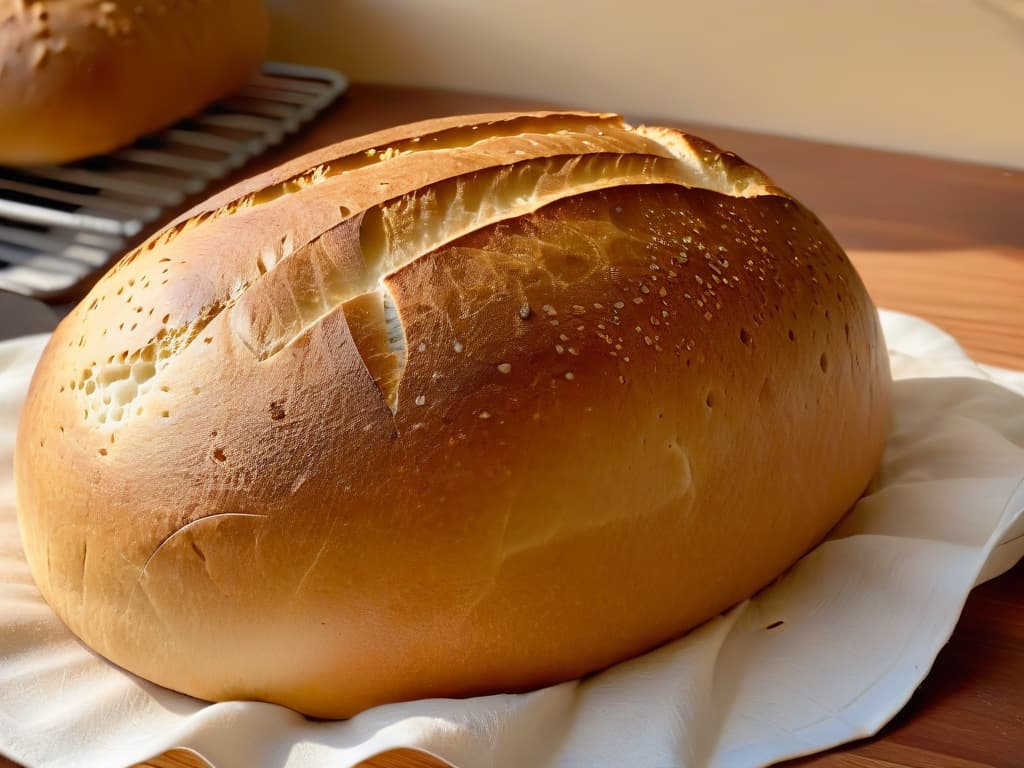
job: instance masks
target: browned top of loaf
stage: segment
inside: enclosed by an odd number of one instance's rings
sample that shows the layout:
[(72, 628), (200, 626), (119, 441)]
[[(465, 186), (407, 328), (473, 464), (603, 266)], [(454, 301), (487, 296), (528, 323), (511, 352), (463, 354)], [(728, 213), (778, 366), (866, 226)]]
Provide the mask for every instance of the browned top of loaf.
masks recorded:
[[(427, 188), (456, 179), (472, 185), (474, 177), (507, 168), (512, 175), (524, 169), (547, 179), (565, 173), (565, 165), (590, 163), (604, 186), (661, 181), (745, 197), (781, 193), (760, 171), (705, 141), (667, 128), (633, 128), (615, 115), (539, 112), (456, 117), (434, 120), (382, 131), (319, 150), (230, 188), (187, 213), (124, 258), (94, 288), (66, 323), (81, 328), (71, 346), (82, 350), (74, 365), (81, 372), (109, 363), (153, 356), (160, 363), (197, 338), (213, 317), (241, 302), (255, 314), (274, 291), (301, 291), (303, 279), (316, 281), (315, 317), (365, 291), (373, 291), (386, 274), (377, 271), (327, 294), (317, 247), (337, 227), (360, 227), (367, 213), (400, 203)], [(489, 221), (511, 218), (589, 188), (569, 181), (565, 187), (541, 198), (508, 201)], [(486, 198), (502, 179), (481, 180), (478, 194)], [(335, 264), (332, 279), (352, 278), (353, 267)], [(616, 179), (616, 168), (630, 163), (636, 172)], [(466, 231), (459, 231), (429, 243), (435, 248)], [(406, 264), (426, 251), (407, 252)], [(404, 264), (392, 264), (388, 272), (398, 271)]]

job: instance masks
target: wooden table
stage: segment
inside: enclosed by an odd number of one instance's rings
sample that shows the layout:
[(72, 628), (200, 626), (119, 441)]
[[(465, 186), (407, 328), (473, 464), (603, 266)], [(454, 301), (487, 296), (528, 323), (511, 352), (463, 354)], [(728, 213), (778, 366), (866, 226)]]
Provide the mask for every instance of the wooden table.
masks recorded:
[[(823, 144), (709, 126), (684, 125), (688, 129), (740, 154), (817, 212), (849, 252), (879, 306), (918, 314), (952, 333), (977, 360), (1024, 370), (1024, 173), (982, 166)], [(1024, 768), (1024, 564), (974, 591), (952, 639), (910, 704), (878, 737), (810, 758), (786, 764), (795, 768)], [(245, 170), (248, 174), (310, 149), (389, 125), (448, 114), (530, 108), (546, 105), (501, 97), (418, 89), (354, 85), (347, 97), (295, 140)], [(364, 763), (365, 768), (435, 768), (439, 764), (410, 752), (396, 752)], [(198, 765), (180, 752), (148, 764), (166, 768)], [(0, 757), (0, 768), (13, 766)]]

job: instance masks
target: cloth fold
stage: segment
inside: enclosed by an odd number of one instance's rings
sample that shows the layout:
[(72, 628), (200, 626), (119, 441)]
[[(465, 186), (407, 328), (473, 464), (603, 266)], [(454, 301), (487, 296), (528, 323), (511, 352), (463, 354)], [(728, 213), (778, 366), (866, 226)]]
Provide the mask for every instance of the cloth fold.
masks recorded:
[(1024, 374), (974, 364), (949, 335), (915, 317), (881, 312), (894, 375), (894, 418), (883, 463), (867, 495), (821, 544), (766, 590), (675, 642), (589, 678), (521, 695), (501, 695), (462, 700), (428, 700), (379, 707), (344, 722), (315, 722), (278, 706), (252, 702), (205, 703), (159, 688), (117, 668), (86, 649), (67, 631), (38, 595), (21, 552), (14, 507), (12, 464), (16, 418), (46, 337), (31, 337), (0, 344), (0, 753), (29, 766), (91, 768), (130, 765), (177, 747), (192, 749), (219, 768), (342, 768), (393, 748), (414, 748), (439, 756), (459, 768), (600, 768), (633, 764), (661, 768), (750, 768), (813, 752), (875, 733), (908, 701), (953, 630), (971, 587), (1010, 568), (1024, 553)]

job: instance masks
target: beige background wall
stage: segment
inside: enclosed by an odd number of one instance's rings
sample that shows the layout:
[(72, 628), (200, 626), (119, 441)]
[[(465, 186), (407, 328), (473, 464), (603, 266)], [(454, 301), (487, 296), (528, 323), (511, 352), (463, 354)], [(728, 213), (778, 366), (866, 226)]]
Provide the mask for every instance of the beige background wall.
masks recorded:
[(625, 0), (488, 2), (484, 0), (269, 0), (274, 18), (272, 54), (288, 60), (334, 66), (361, 81), (432, 85), (533, 97), (569, 105), (767, 130), (786, 134), (974, 160), (1024, 169), (1024, 0)]

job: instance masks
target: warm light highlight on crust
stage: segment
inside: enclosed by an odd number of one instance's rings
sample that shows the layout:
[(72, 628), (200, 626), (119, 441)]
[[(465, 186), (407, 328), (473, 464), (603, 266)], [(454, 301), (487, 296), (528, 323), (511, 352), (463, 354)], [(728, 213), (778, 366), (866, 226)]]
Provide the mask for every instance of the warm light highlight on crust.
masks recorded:
[[(500, 166), (440, 181), (363, 211), (359, 227), (360, 263), (341, 262), (319, 269), (316, 277), (303, 279), (286, 268), (261, 278), (262, 284), (274, 284), (283, 294), (291, 290), (291, 301), (279, 300), (272, 305), (276, 324), (253, 315), (256, 332), (236, 324), (235, 329), (260, 360), (268, 359), (341, 304), (367, 293), (381, 291), (384, 279), (438, 248), (480, 228), (532, 212), (559, 199), (609, 187), (650, 184), (675, 184), (698, 187), (703, 179), (688, 166), (676, 160), (652, 155), (612, 155), (604, 153), (543, 158)], [(314, 258), (308, 249), (293, 256), (296, 261), (310, 260), (310, 264), (294, 264), (296, 270), (307, 274)], [(320, 249), (330, 257), (337, 249)], [(313, 290), (294, 290), (312, 286)], [(257, 293), (265, 288), (257, 284)]]

